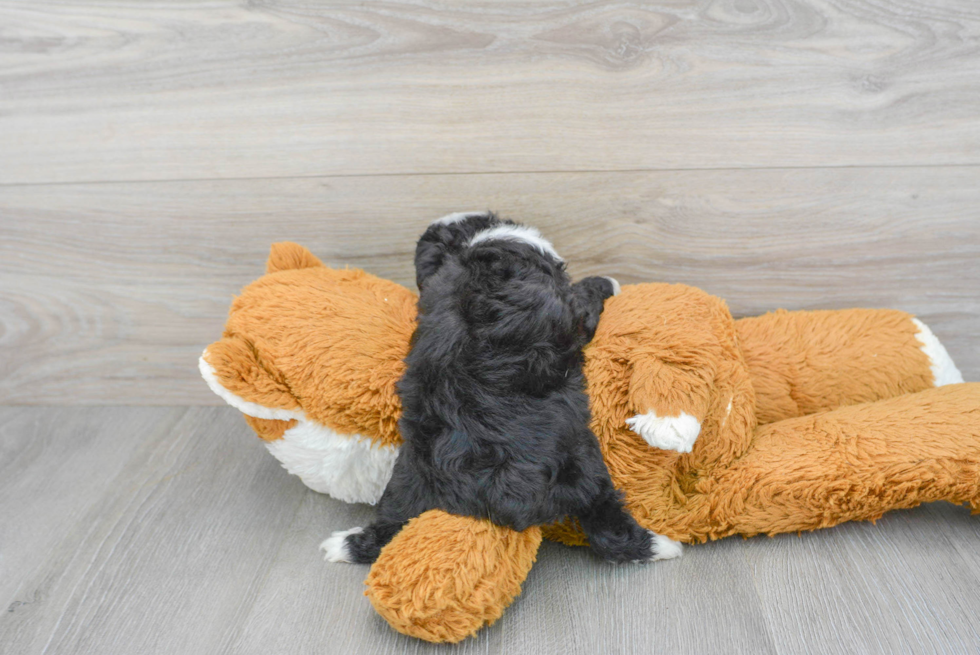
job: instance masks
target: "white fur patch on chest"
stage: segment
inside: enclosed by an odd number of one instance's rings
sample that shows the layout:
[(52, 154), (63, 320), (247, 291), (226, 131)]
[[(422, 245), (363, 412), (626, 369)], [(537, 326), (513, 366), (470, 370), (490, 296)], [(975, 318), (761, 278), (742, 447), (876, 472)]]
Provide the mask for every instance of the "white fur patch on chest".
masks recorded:
[(243, 399), (221, 385), (212, 366), (205, 359), (206, 351), (199, 361), (200, 372), (210, 388), (230, 405), (247, 415), (262, 419), (296, 420), (297, 424), (284, 432), (282, 438), (266, 443), (267, 448), (287, 471), (300, 477), (304, 484), (315, 491), (328, 494), (344, 502), (376, 504), (390, 479), (399, 447), (382, 445), (366, 437), (355, 434), (342, 434), (307, 418), (302, 411), (270, 408)]
[(328, 494), (344, 502), (376, 504), (390, 479), (399, 448), (379, 444), (368, 438), (358, 435), (342, 435), (324, 426), (310, 421), (299, 421), (295, 426), (285, 431), (282, 438), (265, 443), (269, 452), (279, 460), (287, 471), (300, 477), (304, 484), (315, 491)]

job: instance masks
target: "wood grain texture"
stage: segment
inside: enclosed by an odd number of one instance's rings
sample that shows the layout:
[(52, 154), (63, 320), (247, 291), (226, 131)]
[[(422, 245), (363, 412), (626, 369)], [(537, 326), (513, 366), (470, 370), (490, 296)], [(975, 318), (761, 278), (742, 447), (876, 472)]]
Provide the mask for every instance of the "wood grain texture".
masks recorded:
[[(882, 540), (881, 533), (865, 524), (845, 524), (833, 530), (807, 535), (801, 540), (793, 536), (753, 539), (746, 542), (747, 557), (775, 640), (791, 652), (809, 652), (819, 643), (819, 652), (829, 654), (867, 652), (968, 653), (980, 648), (980, 629), (974, 619), (972, 603), (964, 601), (980, 581), (973, 557), (950, 557), (951, 552), (961, 553), (960, 543), (975, 551), (978, 537), (976, 521), (964, 508), (939, 502), (914, 511), (889, 514), (879, 525), (889, 535)], [(860, 617), (853, 613), (859, 607)]]
[(5, 612), (0, 643), (27, 643), (47, 639), (54, 623), (38, 618), (38, 608), (53, 601), (55, 607), (66, 598), (53, 598), (77, 581), (68, 569), (79, 564), (73, 551), (80, 541), (93, 538), (94, 518), (109, 508), (99, 500), (115, 493), (132, 494), (133, 488), (117, 489), (113, 484), (124, 471), (140, 458), (140, 450), (147, 442), (169, 440), (169, 433), (187, 409), (161, 408), (93, 412), (82, 409), (32, 407), (0, 410), (0, 589), (0, 612)]
[[(9, 653), (216, 653), (227, 647), (276, 556), (278, 545), (306, 491), (289, 479), (235, 417), (214, 409), (156, 408), (0, 410), (2, 453), (15, 452), (23, 463), (5, 467), (3, 484), (19, 493), (3, 493), (0, 506), (4, 529), (0, 553), (14, 555), (17, 566), (0, 578), (0, 642)], [(73, 476), (87, 484), (71, 484)]]
[(793, 166), (979, 164), (980, 153), (980, 13), (974, 0), (679, 0), (652, 2), (569, 0), (448, 3), (437, 0), (314, 3), (303, 0), (240, 3), (230, 0), (203, 3), (118, 0), (95, 5), (61, 1), (1, 0), (0, 9), (0, 183), (272, 177), (344, 174), (436, 173)]
[(691, 283), (727, 300), (735, 315), (754, 315), (777, 308), (895, 307), (920, 315), (946, 345), (968, 379), (980, 380), (980, 218), (980, 167), (844, 169), (502, 175), (416, 176), (68, 185), (7, 187), (0, 195), (0, 400), (9, 404), (80, 403), (218, 404), (197, 376), (196, 359), (206, 345), (219, 337), (233, 293), (261, 274), (271, 241), (298, 240), (334, 266), (351, 265), (411, 286), (413, 243), (429, 221), (453, 210), (490, 207), (540, 227), (569, 262), (572, 275), (610, 274), (626, 283), (661, 281)]
[(317, 545), (330, 531), (365, 524), (374, 512), (365, 505), (348, 505), (311, 491), (281, 469), (231, 408), (0, 408), (0, 645), (18, 655), (97, 653), (244, 655), (335, 653), (533, 653), (541, 655), (683, 653), (968, 653), (980, 642), (975, 618), (980, 610), (980, 571), (975, 558), (980, 522), (963, 508), (940, 504), (889, 514), (877, 523), (850, 524), (795, 537), (729, 539), (689, 548), (682, 559), (645, 566), (610, 566), (597, 561), (585, 550), (545, 544), (518, 600), (497, 624), (455, 647), (427, 645), (395, 633), (375, 613), (362, 593), (366, 567), (323, 563)]

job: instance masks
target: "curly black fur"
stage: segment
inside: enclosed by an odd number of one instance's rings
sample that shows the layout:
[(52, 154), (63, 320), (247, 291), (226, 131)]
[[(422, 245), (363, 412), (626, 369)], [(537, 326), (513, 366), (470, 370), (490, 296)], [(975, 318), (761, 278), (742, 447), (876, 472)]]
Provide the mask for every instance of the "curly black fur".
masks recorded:
[(606, 298), (614, 294), (611, 280), (593, 276), (571, 285), (563, 262), (551, 251), (514, 238), (485, 239), (471, 244), (476, 235), (491, 228), (516, 225), (487, 213), (431, 225), (418, 242), (415, 261), (420, 292), (418, 326), (413, 336), (406, 371), (398, 386), (404, 413), (399, 425), (404, 441), (390, 481), (379, 503), (377, 521), (360, 533), (347, 536), (345, 546), (352, 561), (371, 562), (406, 521), (430, 509), (481, 518), (519, 531), (572, 516), (579, 520), (596, 554), (613, 561), (649, 560), (653, 555), (653, 538), (624, 510), (620, 494), (613, 486), (595, 435), (589, 429), (590, 414), (582, 370), (582, 349), (593, 336)]

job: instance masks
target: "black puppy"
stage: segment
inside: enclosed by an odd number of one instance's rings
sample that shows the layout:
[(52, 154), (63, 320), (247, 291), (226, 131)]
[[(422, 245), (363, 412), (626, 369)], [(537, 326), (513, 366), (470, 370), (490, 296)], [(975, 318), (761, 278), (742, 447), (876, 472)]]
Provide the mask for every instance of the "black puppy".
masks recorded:
[(535, 229), (499, 219), (491, 213), (452, 214), (432, 224), (418, 242), (415, 261), (420, 292), (418, 326), (413, 336), (406, 371), (398, 386), (404, 413), (399, 425), (404, 440), (388, 484), (378, 504), (377, 520), (367, 527), (338, 532), (322, 544), (328, 560), (370, 563), (408, 520), (432, 508), (479, 518), (520, 531), (571, 516), (578, 519), (594, 552), (604, 559), (619, 562), (656, 560), (679, 556), (680, 544), (641, 528), (623, 506), (621, 493), (613, 487), (596, 438), (589, 428), (590, 415), (582, 370), (582, 349), (594, 334), (606, 298), (619, 290), (611, 278), (591, 277), (571, 285), (563, 260)]

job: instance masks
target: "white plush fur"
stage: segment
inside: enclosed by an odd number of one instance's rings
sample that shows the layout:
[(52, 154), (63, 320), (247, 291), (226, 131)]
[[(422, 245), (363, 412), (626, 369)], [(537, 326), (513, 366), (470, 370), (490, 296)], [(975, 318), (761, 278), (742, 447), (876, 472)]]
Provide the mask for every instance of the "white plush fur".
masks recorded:
[(433, 224), (441, 224), (446, 225), (458, 222), (472, 216), (486, 216), (490, 213), (486, 211), (470, 211), (466, 212), (457, 212), (449, 214), (433, 221)]
[(684, 413), (677, 417), (660, 417), (653, 411), (627, 419), (626, 424), (650, 445), (663, 450), (672, 450), (683, 453), (690, 453), (696, 440), (700, 433), (701, 425), (694, 416)]
[(346, 544), (346, 537), (352, 534), (363, 533), (363, 528), (359, 527), (355, 527), (345, 531), (336, 531), (328, 538), (320, 544), (320, 549), (324, 551), (324, 560), (331, 562), (351, 562), (351, 557)]
[(542, 253), (550, 256), (559, 261), (564, 261), (557, 253), (550, 242), (542, 236), (538, 230), (532, 227), (515, 225), (502, 225), (479, 232), (473, 236), (469, 243), (471, 245), (490, 240), (510, 240), (523, 242), (532, 246)]
[(681, 557), (683, 553), (683, 547), (681, 543), (673, 540), (666, 536), (657, 534), (651, 531), (650, 533), (654, 542), (654, 554), (650, 561), (671, 559)]
[(930, 363), (930, 367), (934, 376), (934, 383), (936, 387), (964, 382), (962, 375), (955, 365), (945, 348), (938, 339), (924, 323), (914, 317), (912, 320), (919, 330), (915, 337), (921, 344), (920, 349), (928, 356)]
[(215, 393), (244, 414), (258, 418), (297, 421), (295, 426), (285, 431), (281, 439), (266, 442), (267, 449), (291, 473), (299, 476), (306, 485), (315, 491), (328, 494), (344, 502), (376, 504), (390, 478), (398, 451), (397, 447), (383, 446), (368, 438), (355, 434), (342, 434), (307, 418), (302, 411), (269, 408), (245, 400), (223, 387), (218, 380), (214, 369), (202, 356), (198, 362), (202, 376)]
[(342, 435), (322, 425), (309, 421), (301, 421), (286, 431), (281, 439), (266, 442), (267, 449), (279, 460), (287, 471), (300, 477), (304, 484), (315, 491), (328, 494), (344, 502), (377, 504), (391, 476), (398, 451), (396, 447), (383, 446), (361, 435)]

